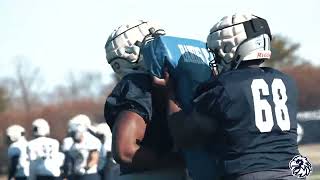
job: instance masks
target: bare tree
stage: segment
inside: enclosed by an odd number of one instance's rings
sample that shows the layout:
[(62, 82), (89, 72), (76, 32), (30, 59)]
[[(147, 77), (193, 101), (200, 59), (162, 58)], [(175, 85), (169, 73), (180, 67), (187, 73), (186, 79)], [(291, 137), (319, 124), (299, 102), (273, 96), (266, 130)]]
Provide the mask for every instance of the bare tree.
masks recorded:
[(6, 88), (1, 86), (0, 89), (0, 112), (2, 112), (6, 110), (8, 106), (8, 94)]
[(307, 64), (307, 61), (297, 55), (297, 51), (298, 51), (300, 47), (300, 43), (292, 42), (289, 38), (279, 35), (275, 35), (271, 43), (271, 48), (272, 54), (271, 59), (267, 60), (264, 65), (270, 66), (276, 68), (281, 68), (290, 66), (294, 66), (302, 64)]
[(56, 103), (57, 102), (61, 102), (66, 100), (71, 101), (77, 100), (85, 98), (93, 99), (93, 100), (99, 97), (103, 85), (100, 73), (90, 72), (81, 72), (77, 73), (69, 72), (66, 77), (66, 84), (56, 86), (53, 93), (55, 98)]
[(33, 91), (35, 87), (40, 85), (40, 78), (39, 74), (40, 70), (38, 67), (34, 67), (32, 66), (27, 58), (23, 56), (16, 56), (14, 60), (15, 76), (15, 80), (17, 88), (18, 94), (19, 94), (22, 101), (23, 107), (26, 113), (29, 113), (31, 109), (32, 102), (35, 98), (34, 94), (35, 94)]

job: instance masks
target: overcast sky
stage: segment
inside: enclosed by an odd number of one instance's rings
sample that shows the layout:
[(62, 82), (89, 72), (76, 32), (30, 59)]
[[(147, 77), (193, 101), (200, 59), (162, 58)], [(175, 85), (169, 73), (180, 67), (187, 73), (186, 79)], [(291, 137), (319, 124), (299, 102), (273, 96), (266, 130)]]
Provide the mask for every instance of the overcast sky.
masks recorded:
[(0, 0), (0, 76), (7, 76), (13, 73), (13, 60), (15, 56), (25, 56), (35, 66), (39, 67), (44, 80), (49, 87), (63, 82), (68, 71), (78, 72), (89, 71), (102, 72), (104, 81), (108, 81), (111, 70), (105, 59), (104, 45), (107, 38), (114, 28), (130, 19), (144, 19), (156, 21), (166, 29), (166, 34), (199, 39), (205, 41), (210, 28), (222, 17), (240, 11), (249, 11), (268, 20), (272, 34), (281, 34), (288, 37), (294, 42), (301, 42), (300, 56), (313, 61), (311, 62), (320, 65), (319, 45), (320, 21), (320, 1), (316, 0), (293, 1), (289, 0), (271, 0), (267, 1), (249, 0), (223, 0), (219, 1), (211, 0), (162, 0), (156, 1), (146, 0), (28, 0)]

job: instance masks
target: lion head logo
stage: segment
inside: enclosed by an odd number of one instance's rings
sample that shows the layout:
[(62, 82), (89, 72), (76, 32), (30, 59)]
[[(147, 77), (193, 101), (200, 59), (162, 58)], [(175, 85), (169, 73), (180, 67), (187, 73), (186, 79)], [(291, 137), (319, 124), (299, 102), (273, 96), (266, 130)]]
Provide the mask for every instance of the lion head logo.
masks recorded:
[(307, 157), (305, 157), (301, 155), (297, 155), (293, 157), (293, 158), (289, 163), (289, 167), (291, 170), (293, 175), (299, 178), (304, 178), (308, 176), (309, 176), (312, 171), (312, 166), (310, 162), (308, 161)]

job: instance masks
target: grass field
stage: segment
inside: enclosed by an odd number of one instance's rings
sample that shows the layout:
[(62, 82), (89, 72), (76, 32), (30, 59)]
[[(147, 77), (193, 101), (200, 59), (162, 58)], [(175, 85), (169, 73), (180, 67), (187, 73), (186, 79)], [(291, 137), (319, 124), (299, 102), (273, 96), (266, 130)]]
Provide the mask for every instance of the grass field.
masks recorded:
[(314, 173), (308, 178), (306, 179), (309, 180), (320, 180), (320, 172), (316, 172)]

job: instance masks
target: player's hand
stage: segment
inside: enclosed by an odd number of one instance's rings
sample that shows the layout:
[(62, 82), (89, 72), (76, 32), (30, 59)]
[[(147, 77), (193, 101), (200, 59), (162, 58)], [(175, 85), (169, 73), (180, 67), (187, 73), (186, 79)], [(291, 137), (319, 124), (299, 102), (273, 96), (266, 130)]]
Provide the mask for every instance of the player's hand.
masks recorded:
[(164, 88), (168, 97), (172, 99), (175, 99), (174, 90), (175, 89), (173, 80), (172, 79), (171, 77), (170, 79), (170, 75), (167, 68), (164, 68), (163, 77), (162, 79), (159, 78), (154, 76), (153, 79), (153, 84), (158, 87)]
[(170, 79), (169, 72), (168, 74), (168, 69), (166, 68), (164, 68), (164, 70), (163, 74), (164, 78), (161, 78), (163, 79), (153, 76), (153, 81), (154, 85), (162, 87), (167, 87), (169, 83)]

